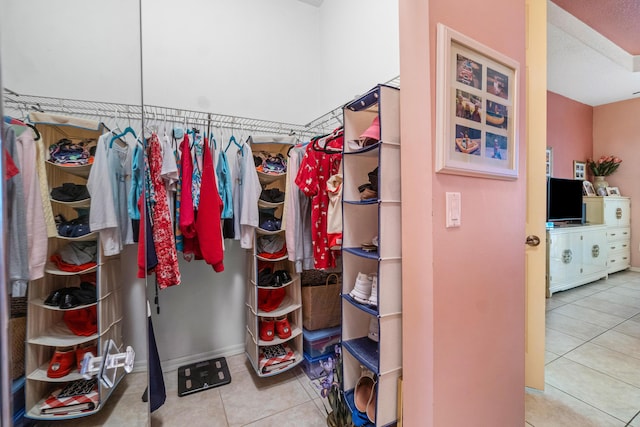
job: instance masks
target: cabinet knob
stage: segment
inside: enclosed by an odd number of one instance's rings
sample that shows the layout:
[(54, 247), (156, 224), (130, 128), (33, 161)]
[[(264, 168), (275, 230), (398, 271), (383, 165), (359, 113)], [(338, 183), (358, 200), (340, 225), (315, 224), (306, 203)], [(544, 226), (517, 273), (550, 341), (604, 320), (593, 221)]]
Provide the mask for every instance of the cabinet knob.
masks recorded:
[(599, 255), (599, 244), (598, 246), (597, 244), (592, 246), (592, 257), (597, 258)]
[(572, 251), (569, 249), (565, 249), (562, 254), (562, 261), (563, 263), (568, 264), (572, 261)]
[(617, 219), (621, 219), (622, 215), (622, 208), (617, 208), (616, 211), (616, 217)]
[(540, 243), (541, 242), (539, 237), (535, 235), (530, 235), (526, 237), (526, 244), (534, 247), (539, 245)]

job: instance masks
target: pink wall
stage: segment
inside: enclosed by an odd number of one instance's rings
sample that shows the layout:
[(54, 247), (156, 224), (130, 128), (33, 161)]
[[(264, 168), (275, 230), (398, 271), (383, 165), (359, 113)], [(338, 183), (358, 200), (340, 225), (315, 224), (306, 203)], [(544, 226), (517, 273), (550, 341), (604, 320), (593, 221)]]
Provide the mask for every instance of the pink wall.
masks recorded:
[(640, 200), (640, 185), (637, 171), (640, 163), (640, 98), (619, 102), (594, 107), (593, 120), (593, 154), (595, 158), (604, 155), (615, 155), (621, 158), (623, 162), (617, 171), (606, 179), (610, 186), (617, 186), (623, 196), (630, 196), (632, 205), (631, 214), (631, 267), (640, 267), (640, 256), (638, 249), (640, 242), (640, 207), (634, 201)]
[(560, 178), (573, 178), (573, 160), (583, 161), (592, 156), (593, 146), (593, 107), (578, 102), (552, 92), (547, 92), (547, 146), (553, 148), (553, 165), (552, 176)]
[[(488, 0), (481, 2), (469, 0), (400, 0), (402, 98), (403, 190), (403, 305), (404, 420), (406, 426), (521, 426), (524, 419), (524, 248), (526, 201), (525, 162), (525, 0)], [(434, 152), (436, 25), (438, 21), (517, 60), (521, 67), (518, 91), (519, 179), (507, 181), (419, 172), (432, 165)], [(460, 192), (462, 197), (462, 227), (445, 229), (445, 194), (448, 190)], [(412, 199), (430, 193), (432, 204)], [(429, 22), (429, 34), (425, 36), (419, 22)], [(426, 51), (430, 54), (428, 68), (424, 61)], [(430, 123), (425, 123), (420, 117), (431, 117)], [(431, 82), (426, 89), (423, 82)]]

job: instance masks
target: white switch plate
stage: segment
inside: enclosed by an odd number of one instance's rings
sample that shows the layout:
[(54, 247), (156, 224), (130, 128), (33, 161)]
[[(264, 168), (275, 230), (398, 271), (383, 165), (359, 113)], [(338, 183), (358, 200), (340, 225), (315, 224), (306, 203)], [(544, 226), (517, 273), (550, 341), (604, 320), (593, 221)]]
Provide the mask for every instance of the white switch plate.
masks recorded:
[(457, 192), (446, 192), (446, 228), (456, 227), (460, 227), (461, 223), (461, 193)]

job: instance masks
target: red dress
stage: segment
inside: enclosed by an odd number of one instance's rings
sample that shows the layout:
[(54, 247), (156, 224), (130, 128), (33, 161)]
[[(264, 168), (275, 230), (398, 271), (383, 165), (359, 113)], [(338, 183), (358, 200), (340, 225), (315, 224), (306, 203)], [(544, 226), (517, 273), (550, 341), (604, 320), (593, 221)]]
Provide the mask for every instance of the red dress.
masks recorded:
[(343, 128), (338, 128), (328, 136), (311, 141), (308, 146), (303, 157), (295, 182), (304, 194), (311, 199), (311, 230), (314, 260), (314, 268), (319, 269), (333, 268), (336, 264), (336, 256), (338, 252), (330, 249), (327, 231), (327, 212), (329, 204), (329, 197), (326, 183), (331, 176), (339, 172), (342, 156), (341, 152), (343, 144)]
[(162, 158), (161, 145), (155, 132), (149, 140), (149, 168), (151, 179), (155, 192), (155, 202), (152, 210), (153, 238), (155, 248), (158, 261), (155, 271), (159, 288), (163, 289), (167, 287), (180, 284), (180, 275), (176, 248), (165, 185), (161, 176)]

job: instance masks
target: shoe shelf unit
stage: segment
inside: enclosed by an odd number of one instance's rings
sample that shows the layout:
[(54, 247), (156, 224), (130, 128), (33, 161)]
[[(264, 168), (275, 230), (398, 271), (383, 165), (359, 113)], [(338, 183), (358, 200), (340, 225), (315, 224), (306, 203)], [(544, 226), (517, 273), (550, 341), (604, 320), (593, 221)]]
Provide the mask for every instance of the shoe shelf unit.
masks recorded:
[[(246, 327), (245, 350), (247, 356), (258, 376), (265, 377), (276, 375), (288, 371), (303, 361), (302, 294), (299, 274), (295, 273), (294, 265), (288, 258), (286, 251), (281, 256), (278, 252), (267, 254), (258, 251), (261, 246), (260, 239), (266, 237), (278, 238), (285, 242), (285, 232), (280, 225), (273, 227), (273, 220), (268, 228), (256, 228), (253, 249), (248, 251), (249, 255), (246, 288)], [(294, 141), (280, 137), (272, 139), (268, 137), (252, 137), (249, 141), (254, 155), (281, 157), (287, 159), (287, 154)], [(293, 352), (293, 362), (284, 363), (282, 367), (269, 370), (262, 356), (273, 346), (283, 345)], [(258, 206), (260, 213), (260, 226), (265, 225), (265, 218), (283, 219), (284, 201), (276, 202), (259, 199)], [(276, 189), (284, 193), (286, 189), (286, 173), (265, 173), (259, 170), (258, 176), (262, 190)], [(267, 269), (271, 272), (287, 271), (286, 281), (265, 283), (260, 281), (260, 271)], [(266, 300), (265, 295), (276, 290), (283, 296), (277, 307), (270, 306), (268, 312), (260, 301)], [(278, 323), (289, 326), (290, 334), (279, 334)], [(271, 333), (267, 334), (262, 328), (270, 328)]]
[[(106, 340), (113, 340), (117, 345), (122, 346), (122, 316), (120, 268), (119, 256), (107, 257), (102, 252), (98, 233), (91, 232), (78, 237), (55, 236), (48, 239), (47, 252), (48, 258), (70, 242), (95, 242), (97, 247), (96, 266), (82, 271), (71, 272), (59, 269), (52, 261), (46, 264), (44, 277), (29, 283), (28, 292), (28, 314), (26, 344), (26, 364), (25, 405), (27, 418), (38, 420), (61, 420), (83, 417), (96, 413), (102, 408), (114, 389), (100, 385), (98, 391), (98, 401), (93, 410), (57, 415), (41, 413), (40, 407), (53, 391), (60, 388), (65, 383), (83, 379), (77, 366), (75, 349), (96, 345), (97, 350), (95, 356), (101, 356), (101, 350)], [(44, 303), (58, 289), (80, 286), (82, 274), (95, 273), (96, 283), (96, 302), (65, 309)], [(45, 148), (63, 138), (79, 141), (96, 141), (103, 131), (102, 126), (97, 124), (95, 129), (36, 122), (35, 124), (44, 140)], [(74, 166), (65, 166), (45, 161), (49, 190), (68, 182), (85, 185), (92, 165)], [(95, 306), (97, 325), (97, 332), (88, 336), (75, 335), (63, 320), (66, 312)], [(57, 350), (73, 350), (72, 370), (66, 375), (58, 378), (48, 377), (49, 365)], [(53, 216), (61, 215), (70, 220), (80, 213), (75, 209), (85, 209), (85, 214), (90, 207), (90, 199), (73, 202), (60, 202), (50, 198)], [(125, 374), (122, 370), (117, 378), (118, 383)]]
[[(400, 160), (400, 122), (399, 89), (379, 84), (365, 95), (344, 106), (344, 125), (345, 143), (343, 153), (343, 261), (342, 318), (343, 386), (351, 410), (355, 412), (354, 392), (364, 368), (372, 373), (376, 384), (370, 405), (375, 405), (375, 416), (373, 422), (369, 416), (369, 425), (385, 426), (397, 423), (397, 385), (402, 369), (402, 292)], [(350, 295), (358, 277), (375, 275), (377, 279), (368, 304), (361, 303)], [(348, 143), (355, 140), (372, 125), (375, 118), (379, 119), (380, 137), (377, 143), (362, 147)], [(368, 181), (377, 167), (377, 197), (361, 200), (360, 186)], [(363, 244), (374, 242), (377, 236), (377, 251), (363, 250)]]

